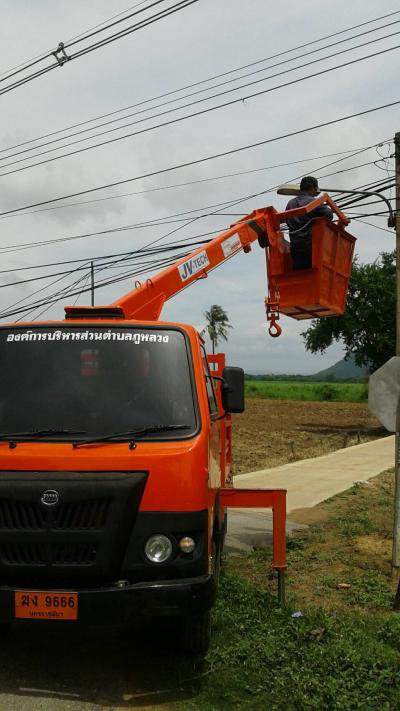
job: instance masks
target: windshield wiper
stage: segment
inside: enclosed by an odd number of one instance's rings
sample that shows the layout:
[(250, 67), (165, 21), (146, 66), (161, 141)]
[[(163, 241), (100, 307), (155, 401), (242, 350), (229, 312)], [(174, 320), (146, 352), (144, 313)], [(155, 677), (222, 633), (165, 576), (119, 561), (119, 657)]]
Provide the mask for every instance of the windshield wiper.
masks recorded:
[[(76, 448), (85, 445), (95, 443), (101, 443), (110, 441), (121, 438), (134, 438), (138, 436), (154, 433), (186, 429), (190, 428), (192, 425), (183, 424), (178, 425), (153, 425), (141, 428), (121, 432), (117, 432), (106, 434), (93, 438), (76, 441), (73, 442), (73, 447)], [(135, 439), (131, 439), (129, 446), (133, 450), (136, 446)]]
[(50, 428), (45, 429), (35, 429), (27, 431), (19, 432), (14, 432), (0, 433), (0, 440), (13, 440), (27, 437), (29, 438), (38, 437), (42, 437), (48, 435), (71, 435), (84, 434), (87, 432), (84, 430), (62, 429)]

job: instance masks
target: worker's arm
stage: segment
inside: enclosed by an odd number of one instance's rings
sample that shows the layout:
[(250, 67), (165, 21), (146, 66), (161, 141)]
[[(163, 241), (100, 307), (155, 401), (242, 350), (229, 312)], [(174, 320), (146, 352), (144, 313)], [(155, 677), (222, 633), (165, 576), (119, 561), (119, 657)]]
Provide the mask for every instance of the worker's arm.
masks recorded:
[(310, 216), (315, 217), (323, 217), (331, 221), (333, 220), (333, 212), (330, 207), (326, 205), (322, 205), (314, 209), (310, 214), (309, 212)]

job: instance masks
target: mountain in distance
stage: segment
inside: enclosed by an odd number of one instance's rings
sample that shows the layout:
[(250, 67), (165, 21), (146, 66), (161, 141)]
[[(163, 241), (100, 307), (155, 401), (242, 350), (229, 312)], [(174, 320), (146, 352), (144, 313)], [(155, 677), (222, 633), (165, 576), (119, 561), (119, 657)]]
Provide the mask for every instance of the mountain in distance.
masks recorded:
[(297, 381), (302, 380), (306, 381), (327, 382), (346, 382), (352, 381), (360, 382), (365, 381), (368, 377), (368, 368), (357, 366), (352, 355), (347, 359), (344, 358), (333, 365), (314, 374), (309, 375), (293, 374), (268, 374), (258, 375), (246, 374), (246, 378), (250, 380), (288, 380)]
[(352, 356), (347, 359), (342, 359), (330, 367), (322, 370), (308, 377), (311, 379), (320, 381), (339, 380), (358, 380), (362, 381), (368, 378), (368, 368), (357, 366), (354, 359)]

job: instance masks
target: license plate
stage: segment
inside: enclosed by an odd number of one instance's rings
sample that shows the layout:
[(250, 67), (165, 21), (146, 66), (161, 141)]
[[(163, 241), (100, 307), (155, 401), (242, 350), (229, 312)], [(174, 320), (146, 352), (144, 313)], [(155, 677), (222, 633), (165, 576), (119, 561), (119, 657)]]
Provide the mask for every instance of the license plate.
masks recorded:
[(78, 620), (78, 594), (73, 592), (25, 591), (15, 591), (15, 618), (20, 619), (72, 620)]

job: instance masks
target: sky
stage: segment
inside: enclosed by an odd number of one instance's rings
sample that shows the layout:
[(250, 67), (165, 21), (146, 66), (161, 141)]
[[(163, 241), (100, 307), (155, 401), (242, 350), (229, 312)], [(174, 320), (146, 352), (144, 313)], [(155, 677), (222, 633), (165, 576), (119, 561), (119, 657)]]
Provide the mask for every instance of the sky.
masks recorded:
[[(158, 119), (149, 117), (176, 104), (154, 109), (157, 104), (169, 100), (153, 98), (259, 60), (259, 74), (214, 91), (219, 91), (299, 66), (296, 70), (224, 96), (218, 103), (256, 92), (400, 44), (400, 34), (307, 67), (305, 63), (362, 42), (400, 31), (400, 7), (393, 0), (322, 3), (312, 0), (281, 5), (264, 0), (200, 0), (185, 9), (0, 96), (0, 212), (136, 176), (264, 140), (398, 100), (399, 49), (229, 106), (69, 157), (7, 175), (1, 173), (29, 165), (29, 153), (8, 159), (11, 146), (140, 102), (148, 104), (117, 114), (142, 113), (121, 123), (146, 118), (145, 122), (97, 140), (118, 136), (217, 104), (216, 98)], [(96, 193), (92, 198), (116, 198), (23, 215), (0, 218), (1, 246), (54, 239), (107, 230), (189, 211), (196, 217), (209, 212), (211, 205), (238, 201), (245, 196), (266, 192), (222, 211), (239, 215), (210, 215), (192, 222), (138, 228), (3, 254), (0, 278), (1, 311), (21, 299), (38, 298), (32, 294), (50, 281), (5, 287), (10, 283), (33, 275), (54, 273), (56, 267), (30, 272), (8, 270), (64, 260), (85, 259), (136, 249), (180, 226), (180, 230), (165, 241), (226, 229), (237, 218), (267, 204), (283, 210), (287, 201), (271, 188), (305, 174), (317, 174), (323, 187), (351, 189), (385, 177), (393, 168), (393, 160), (380, 160), (394, 151), (389, 142), (400, 128), (399, 107), (395, 106), (320, 129), (154, 177), (145, 178)], [(240, 254), (167, 304), (162, 319), (204, 326), (204, 312), (215, 302), (227, 310), (232, 328), (224, 348), (229, 363), (254, 373), (313, 373), (332, 364), (344, 355), (340, 344), (333, 345), (321, 356), (307, 353), (301, 333), (308, 324), (282, 317), (283, 334), (278, 340), (267, 336), (264, 303), (267, 287), (263, 252), (256, 246), (249, 255)], [(56, 0), (3, 0), (0, 30), (0, 73), (132, 7), (127, 0), (71, 0), (67, 3)], [(376, 259), (381, 251), (394, 249), (394, 234), (385, 231), (384, 217), (366, 218), (376, 228), (354, 220), (349, 229), (357, 238), (356, 254), (363, 263)], [(399, 9), (399, 14), (276, 59), (261, 60)], [(132, 279), (96, 291), (96, 304), (109, 304), (134, 285)], [(377, 32), (306, 57), (306, 52), (382, 25)], [(341, 157), (324, 157), (345, 150), (352, 151), (379, 143), (383, 144), (324, 169), (325, 165)], [(246, 171), (257, 172), (178, 187), (172, 185)], [(42, 318), (63, 318), (63, 300), (44, 314)], [(77, 304), (89, 304), (88, 294), (81, 294)], [(91, 139), (72, 148), (86, 147), (98, 141)], [(367, 162), (371, 165), (336, 173)], [(60, 149), (41, 158), (60, 156)], [(8, 169), (5, 164), (25, 158)], [(291, 62), (270, 68), (288, 58)], [(224, 79), (203, 85), (208, 88)], [(270, 166), (305, 161), (294, 165)], [(60, 283), (66, 286), (73, 276)]]

